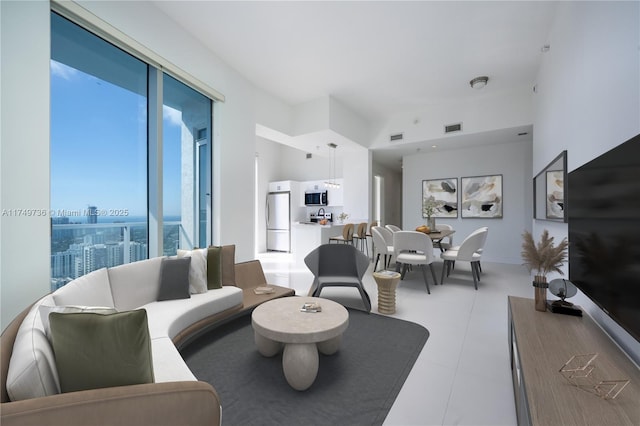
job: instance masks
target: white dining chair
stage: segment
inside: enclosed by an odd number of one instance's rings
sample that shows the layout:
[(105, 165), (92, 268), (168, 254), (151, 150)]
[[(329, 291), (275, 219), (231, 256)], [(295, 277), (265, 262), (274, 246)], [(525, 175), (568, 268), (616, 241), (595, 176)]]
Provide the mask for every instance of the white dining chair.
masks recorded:
[(442, 272), (441, 283), (444, 284), (445, 273), (449, 276), (455, 262), (462, 261), (470, 262), (472, 275), (476, 291), (480, 280), (480, 262), (482, 254), (477, 252), (483, 246), (488, 230), (486, 229), (480, 229), (473, 232), (468, 236), (464, 240), (457, 250), (450, 249), (444, 252), (440, 255), (444, 262)]
[(432, 240), (424, 233), (416, 231), (398, 231), (393, 234), (393, 244), (396, 261), (396, 271), (401, 273), (401, 279), (404, 279), (407, 269), (409, 265), (420, 265), (428, 294), (431, 294), (427, 277), (426, 266), (429, 265), (434, 282), (437, 285), (438, 284), (433, 266), (434, 257)]
[(394, 253), (392, 232), (383, 227), (375, 226), (371, 228), (373, 238), (373, 245), (374, 249), (377, 254), (374, 265), (374, 271), (377, 271), (377, 267), (381, 254), (384, 255), (383, 265), (383, 269), (388, 268)]
[(385, 228), (394, 233), (402, 230), (401, 228), (395, 225), (390, 224), (386, 224), (388, 225), (385, 225)]
[[(481, 227), (473, 231), (470, 235), (483, 232), (483, 231), (487, 231), (484, 235), (483, 239), (482, 240), (480, 248), (476, 252), (481, 255), (483, 254), (484, 246), (485, 246), (488, 234), (488, 227), (484, 226), (486, 227)], [(478, 262), (478, 267), (480, 274), (482, 271), (481, 262)], [(454, 246), (449, 249), (452, 250), (459, 250), (460, 246)], [(452, 266), (455, 266), (455, 262), (454, 265)]]
[[(454, 236), (450, 235), (440, 240), (439, 245), (441, 250), (445, 251), (453, 247), (453, 237)], [(448, 224), (436, 224), (436, 229), (437, 231), (448, 230), (453, 230), (453, 226)]]

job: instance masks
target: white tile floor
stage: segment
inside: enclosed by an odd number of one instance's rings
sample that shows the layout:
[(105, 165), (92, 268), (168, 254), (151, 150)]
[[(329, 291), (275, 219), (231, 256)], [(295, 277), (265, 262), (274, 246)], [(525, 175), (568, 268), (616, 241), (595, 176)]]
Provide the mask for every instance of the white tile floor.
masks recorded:
[[(429, 330), (430, 336), (385, 421), (384, 425), (516, 425), (516, 420), (508, 350), (507, 315), (507, 295), (533, 297), (528, 271), (522, 266), (482, 262), (483, 272), (478, 291), (474, 289), (469, 266), (459, 262), (443, 286), (434, 286), (430, 280), (431, 294), (427, 294), (421, 271), (413, 269), (399, 285), (396, 294), (396, 312), (393, 317), (419, 323)], [(266, 253), (259, 256), (269, 283), (294, 288), (297, 295), (306, 295), (313, 278), (307, 269), (289, 255)], [(321, 295), (359, 309), (362, 305), (357, 291), (352, 288), (327, 288)], [(371, 265), (363, 281), (372, 301), (372, 312), (377, 313), (377, 288), (371, 273), (374, 265)], [(437, 259), (435, 266), (437, 279), (440, 280), (442, 263)]]

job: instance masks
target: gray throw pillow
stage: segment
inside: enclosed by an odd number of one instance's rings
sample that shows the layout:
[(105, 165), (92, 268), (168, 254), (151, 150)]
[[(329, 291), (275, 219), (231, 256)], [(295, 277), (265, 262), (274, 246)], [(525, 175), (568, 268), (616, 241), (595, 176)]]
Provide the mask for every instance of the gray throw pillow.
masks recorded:
[(159, 301), (190, 298), (189, 285), (189, 273), (191, 257), (172, 259), (164, 258), (161, 263), (159, 292), (157, 299)]
[(143, 309), (112, 314), (78, 313), (62, 313), (52, 312), (49, 316), (54, 354), (62, 392), (68, 392), (109, 387), (148, 383), (153, 383), (154, 379), (151, 346), (147, 321), (147, 312)]

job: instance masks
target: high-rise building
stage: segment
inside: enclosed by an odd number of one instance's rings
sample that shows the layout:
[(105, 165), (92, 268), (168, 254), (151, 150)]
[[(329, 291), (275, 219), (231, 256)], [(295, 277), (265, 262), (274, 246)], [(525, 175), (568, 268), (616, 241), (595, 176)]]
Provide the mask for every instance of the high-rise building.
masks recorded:
[(124, 242), (119, 243), (107, 244), (107, 267), (112, 267), (120, 265), (124, 263), (123, 255), (124, 253)]
[(92, 224), (96, 224), (97, 222), (98, 214), (98, 210), (96, 206), (88, 206), (87, 211), (87, 223)]
[(74, 268), (74, 255), (68, 251), (60, 252), (51, 254), (51, 271), (52, 277), (57, 278), (61, 278), (73, 276)]
[(135, 242), (131, 242), (129, 246), (130, 262), (132, 262), (140, 260), (147, 259), (148, 254), (147, 253), (147, 244), (143, 243)]
[(84, 274), (103, 268), (107, 266), (107, 249), (106, 245), (102, 244), (94, 244), (96, 245), (85, 246), (83, 251), (84, 263)]

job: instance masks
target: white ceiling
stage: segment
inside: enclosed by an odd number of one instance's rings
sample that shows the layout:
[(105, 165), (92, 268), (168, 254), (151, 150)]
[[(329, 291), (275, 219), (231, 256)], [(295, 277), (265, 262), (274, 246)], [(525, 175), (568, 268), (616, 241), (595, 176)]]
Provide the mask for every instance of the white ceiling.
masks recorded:
[[(541, 48), (546, 42), (557, 2), (538, 1), (334, 1), (257, 1), (155, 1), (156, 5), (251, 82), (293, 106), (330, 95), (371, 123), (385, 122), (394, 114), (410, 111), (444, 100), (462, 100), (479, 95), (468, 86), (471, 78), (481, 75), (490, 76), (489, 85), (481, 90), (494, 93), (533, 85), (541, 57)], [(374, 159), (398, 158), (399, 153), (374, 151)], [(421, 149), (431, 148), (433, 141), (420, 145)]]

